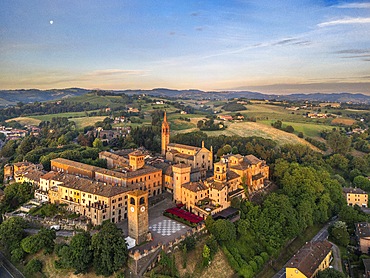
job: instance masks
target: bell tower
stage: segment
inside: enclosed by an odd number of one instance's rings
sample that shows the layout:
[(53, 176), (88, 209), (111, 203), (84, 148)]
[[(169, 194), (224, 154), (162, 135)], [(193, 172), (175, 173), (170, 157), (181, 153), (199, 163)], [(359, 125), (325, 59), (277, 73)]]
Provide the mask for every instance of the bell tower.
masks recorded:
[(221, 162), (214, 163), (214, 179), (215, 181), (224, 182), (227, 180), (227, 172), (226, 163), (224, 163), (220, 161)]
[(167, 148), (168, 143), (169, 145), (170, 135), (170, 129), (169, 125), (167, 121), (166, 110), (164, 113), (164, 118), (162, 123), (161, 140), (161, 154), (164, 155), (166, 154)]
[(130, 191), (127, 195), (128, 197), (128, 236), (136, 240), (136, 245), (140, 244), (146, 240), (149, 231), (148, 218), (148, 192), (141, 190)]

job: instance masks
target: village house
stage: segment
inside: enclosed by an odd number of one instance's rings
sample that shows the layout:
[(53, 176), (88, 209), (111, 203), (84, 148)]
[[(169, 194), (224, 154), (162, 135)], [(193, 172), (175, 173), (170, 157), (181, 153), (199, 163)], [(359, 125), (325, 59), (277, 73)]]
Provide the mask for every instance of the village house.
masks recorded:
[(361, 222), (355, 224), (356, 231), (355, 232), (359, 248), (360, 251), (365, 254), (368, 254), (370, 246), (370, 223), (365, 222)]
[(347, 202), (347, 205), (352, 206), (359, 205), (357, 206), (363, 207), (367, 207), (368, 201), (368, 193), (363, 190), (359, 188), (348, 188), (344, 187), (342, 190)]
[(295, 277), (299, 278), (304, 277), (311, 278), (316, 276), (318, 272), (327, 269), (330, 265), (332, 257), (332, 244), (326, 240), (325, 241), (311, 242), (307, 242), (288, 262), (285, 267), (286, 271), (286, 277), (288, 278)]

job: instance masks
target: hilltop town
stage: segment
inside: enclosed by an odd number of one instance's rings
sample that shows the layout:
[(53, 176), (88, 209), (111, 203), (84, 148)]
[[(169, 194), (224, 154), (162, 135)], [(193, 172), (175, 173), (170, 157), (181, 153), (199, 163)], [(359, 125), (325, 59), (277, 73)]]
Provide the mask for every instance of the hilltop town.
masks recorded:
[[(17, 118), (23, 109), (39, 111), (52, 109), (52, 104), (41, 106), (30, 104), (4, 109), (4, 115), (14, 115), (3, 122), (3, 145), (1, 150), (3, 185), (1, 207), (4, 221), (0, 226), (0, 240), (7, 258), (29, 276), (45, 273), (48, 259), (42, 257), (42, 252), (52, 254), (53, 272), (62, 277), (71, 269), (79, 273), (86, 273), (148, 276), (165, 275), (172, 277), (230, 277), (236, 274), (243, 277), (315, 277), (341, 277), (354, 271), (366, 274), (368, 241), (366, 229), (369, 218), (367, 213), (370, 167), (368, 133), (369, 114), (365, 111), (354, 112), (347, 109), (348, 103), (266, 102), (243, 99), (233, 99), (225, 102), (204, 100), (199, 103), (186, 100), (178, 102), (150, 96), (129, 96), (93, 91), (86, 98), (112, 99), (111, 105), (88, 102), (81, 103), (82, 97), (76, 97), (74, 106), (86, 111), (68, 119), (64, 117), (70, 112), (51, 114), (48, 119), (32, 115)], [(100, 261), (103, 248), (115, 258), (110, 267)], [(62, 110), (69, 109), (73, 102), (64, 100), (52, 103)], [(75, 245), (77, 240), (84, 241), (85, 253), (79, 253)], [(9, 239), (8, 226), (20, 231), (18, 236)], [(346, 249), (353, 254), (350, 260), (345, 260), (339, 249)], [(107, 244), (109, 233), (122, 240)], [(261, 136), (247, 136), (252, 130)], [(123, 110), (122, 103), (130, 103)], [(46, 245), (56, 246), (51, 251)], [(277, 118), (271, 111), (279, 112)]]

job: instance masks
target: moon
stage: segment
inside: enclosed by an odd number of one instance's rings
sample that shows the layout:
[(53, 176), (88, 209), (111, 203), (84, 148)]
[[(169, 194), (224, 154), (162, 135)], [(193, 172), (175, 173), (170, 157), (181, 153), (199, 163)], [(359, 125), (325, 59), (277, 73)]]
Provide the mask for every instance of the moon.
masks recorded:
[(52, 25), (54, 23), (53, 20), (51, 20), (48, 22)]

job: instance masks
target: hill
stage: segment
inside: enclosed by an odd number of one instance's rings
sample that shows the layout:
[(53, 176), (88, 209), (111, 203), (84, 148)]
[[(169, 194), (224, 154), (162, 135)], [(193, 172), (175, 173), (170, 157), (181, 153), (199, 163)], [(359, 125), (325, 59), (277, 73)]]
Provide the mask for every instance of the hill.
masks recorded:
[(31, 89), (23, 90), (25, 89), (15, 90), (0, 90), (0, 107), (4, 107), (8, 106), (15, 105), (19, 102), (27, 103), (34, 102), (42, 102), (46, 101), (62, 99), (70, 97), (79, 96), (87, 93), (89, 90), (78, 88), (68, 88), (66, 89), (57, 89), (45, 90)]
[[(171, 99), (215, 100), (224, 100), (238, 98), (242, 98), (260, 100), (279, 100), (302, 101), (329, 102), (346, 102), (370, 104), (370, 96), (362, 94), (339, 93), (325, 94), (321, 93), (305, 94), (275, 95), (264, 94), (259, 92), (241, 91), (226, 91), (220, 92), (210, 91), (208, 92), (194, 89), (184, 90), (176, 90), (164, 88), (156, 88), (151, 90), (124, 90), (106, 91), (111, 93), (133, 95), (142, 94)], [(78, 88), (68, 88), (66, 89), (61, 89), (41, 90), (35, 89), (23, 90), (0, 90), (0, 107), (15, 105), (19, 102), (27, 103), (39, 101), (40, 102), (67, 98), (81, 96), (91, 91), (89, 90)]]

